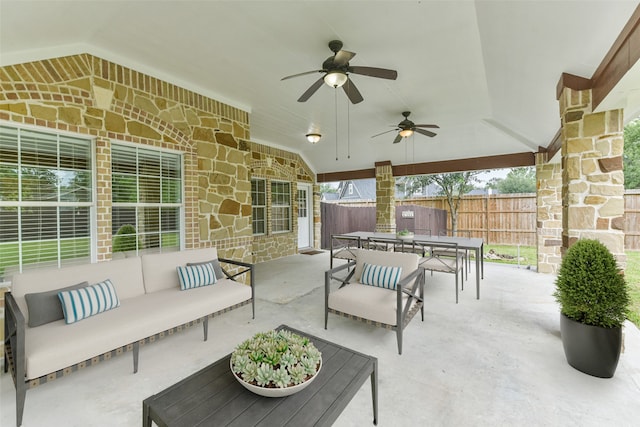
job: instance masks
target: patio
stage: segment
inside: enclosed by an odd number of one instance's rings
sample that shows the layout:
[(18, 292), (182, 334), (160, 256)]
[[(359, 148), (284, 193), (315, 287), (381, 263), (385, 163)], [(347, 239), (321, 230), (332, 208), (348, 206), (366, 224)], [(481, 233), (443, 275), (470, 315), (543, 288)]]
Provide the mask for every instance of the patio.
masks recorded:
[[(140, 348), (140, 372), (132, 376), (131, 354), (125, 355), (28, 391), (23, 426), (59, 425), (72, 426), (139, 426), (142, 418), (142, 400), (174, 383), (232, 351), (235, 345), (255, 332), (285, 324), (377, 357), (379, 361), (379, 426), (426, 425), (578, 425), (582, 426), (635, 425), (640, 415), (640, 331), (628, 321), (625, 330), (625, 347), (615, 377), (607, 380), (591, 377), (575, 370), (566, 363), (559, 335), (558, 309), (552, 297), (554, 276), (490, 263), (485, 263), (485, 278), (481, 284), (481, 300), (476, 300), (472, 273), (456, 306), (451, 275), (427, 276), (425, 321), (413, 320), (405, 331), (405, 351), (399, 357), (393, 332), (330, 315), (328, 330), (323, 329), (323, 272), (330, 265), (327, 251), (316, 255), (295, 255), (257, 265), (256, 280), (257, 292), (256, 319), (252, 321), (249, 306), (210, 320), (210, 341), (202, 342), (202, 329), (197, 327)], [(367, 382), (338, 419), (337, 426), (364, 426), (371, 422), (371, 389)], [(0, 375), (0, 425), (10, 426), (15, 424), (15, 394), (10, 375)]]

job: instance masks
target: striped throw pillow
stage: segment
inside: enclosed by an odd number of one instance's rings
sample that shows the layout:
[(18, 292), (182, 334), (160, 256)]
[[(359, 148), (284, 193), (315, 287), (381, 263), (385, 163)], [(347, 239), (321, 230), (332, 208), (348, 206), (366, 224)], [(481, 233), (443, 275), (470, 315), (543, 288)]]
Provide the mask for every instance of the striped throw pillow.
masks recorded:
[(66, 324), (71, 324), (111, 309), (118, 307), (120, 303), (115, 291), (112, 281), (108, 280), (89, 286), (77, 289), (59, 292), (58, 295), (61, 303)]
[(211, 285), (216, 283), (216, 277), (213, 266), (210, 262), (205, 264), (201, 264), (182, 266), (177, 267), (181, 290), (186, 290), (204, 286)]
[(400, 279), (402, 271), (402, 267), (383, 266), (364, 263), (364, 266), (360, 282), (363, 284), (390, 289), (396, 289), (396, 286)]

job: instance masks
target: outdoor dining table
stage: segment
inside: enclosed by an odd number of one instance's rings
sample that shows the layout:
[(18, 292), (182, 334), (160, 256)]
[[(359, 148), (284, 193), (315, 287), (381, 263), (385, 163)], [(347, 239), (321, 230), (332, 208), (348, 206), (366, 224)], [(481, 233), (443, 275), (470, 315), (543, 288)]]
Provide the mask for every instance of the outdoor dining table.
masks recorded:
[[(475, 257), (476, 285), (476, 298), (480, 299), (480, 278), (484, 279), (483, 247), (484, 245), (483, 239), (479, 238), (471, 238), (455, 236), (445, 236), (423, 235), (416, 234), (411, 238), (402, 238), (403, 244), (411, 244), (415, 241), (419, 242), (424, 245), (427, 242), (432, 242), (434, 247), (437, 247), (438, 242), (451, 243), (456, 243), (459, 249), (469, 250), (474, 251)], [(395, 233), (387, 232), (377, 232), (357, 231), (339, 235), (358, 238), (360, 246), (371, 238), (398, 239)]]

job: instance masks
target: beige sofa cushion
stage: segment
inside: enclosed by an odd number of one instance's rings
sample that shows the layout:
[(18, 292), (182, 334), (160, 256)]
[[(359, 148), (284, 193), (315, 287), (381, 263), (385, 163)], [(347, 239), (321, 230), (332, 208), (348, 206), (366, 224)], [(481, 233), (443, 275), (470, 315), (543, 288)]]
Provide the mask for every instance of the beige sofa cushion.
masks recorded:
[(68, 325), (62, 320), (26, 330), (26, 374), (28, 379), (36, 378), (66, 367), (174, 327), (194, 320), (236, 304), (249, 300), (251, 296), (251, 287), (228, 279), (222, 279), (214, 285), (182, 291), (177, 289), (162, 290), (132, 298), (121, 300), (121, 306), (73, 324)]
[(64, 288), (85, 281), (91, 285), (102, 281), (106, 279), (110, 279), (120, 300), (137, 297), (145, 292), (140, 258), (126, 258), (112, 261), (63, 267), (58, 269), (29, 270), (25, 272), (15, 274), (12, 278), (12, 294), (25, 317), (28, 322), (28, 309), (24, 295), (28, 293), (40, 292)]
[(217, 250), (214, 248), (206, 248), (183, 251), (153, 254), (146, 254), (142, 256), (142, 270), (144, 278), (144, 286), (147, 293), (153, 292), (166, 289), (180, 289), (179, 278), (176, 269), (177, 266), (184, 266), (188, 263), (194, 263), (212, 260), (217, 258)]

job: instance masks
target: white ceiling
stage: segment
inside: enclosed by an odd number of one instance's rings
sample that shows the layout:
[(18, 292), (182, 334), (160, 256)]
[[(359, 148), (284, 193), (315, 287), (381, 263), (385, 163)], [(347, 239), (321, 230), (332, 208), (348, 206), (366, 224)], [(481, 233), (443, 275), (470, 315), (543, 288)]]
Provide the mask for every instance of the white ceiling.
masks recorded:
[[(86, 52), (119, 63), (250, 111), (251, 140), (300, 153), (316, 173), (373, 168), (375, 162), (390, 160), (394, 165), (536, 151), (538, 146), (547, 146), (559, 128), (558, 105), (554, 93), (562, 71), (590, 78), (637, 6), (637, 1), (596, 0), (580, 1), (540, 0), (358, 1), (56, 1), (0, 0), (0, 65)], [(365, 101), (351, 106), (343, 92), (323, 85), (305, 104), (295, 101), (320, 75), (313, 74), (281, 82), (283, 76), (321, 68), (322, 61), (332, 54), (326, 43), (336, 38), (344, 41), (344, 49), (357, 53), (349, 65), (397, 69), (399, 78), (392, 81), (351, 74)], [(414, 123), (434, 123), (441, 126), (434, 138), (417, 135), (392, 145), (395, 133), (370, 138), (400, 122), (402, 111), (411, 110)], [(633, 73), (603, 104), (610, 108), (625, 108), (628, 115), (640, 112), (640, 73)], [(312, 130), (324, 135), (317, 146), (306, 142), (304, 135)]]

